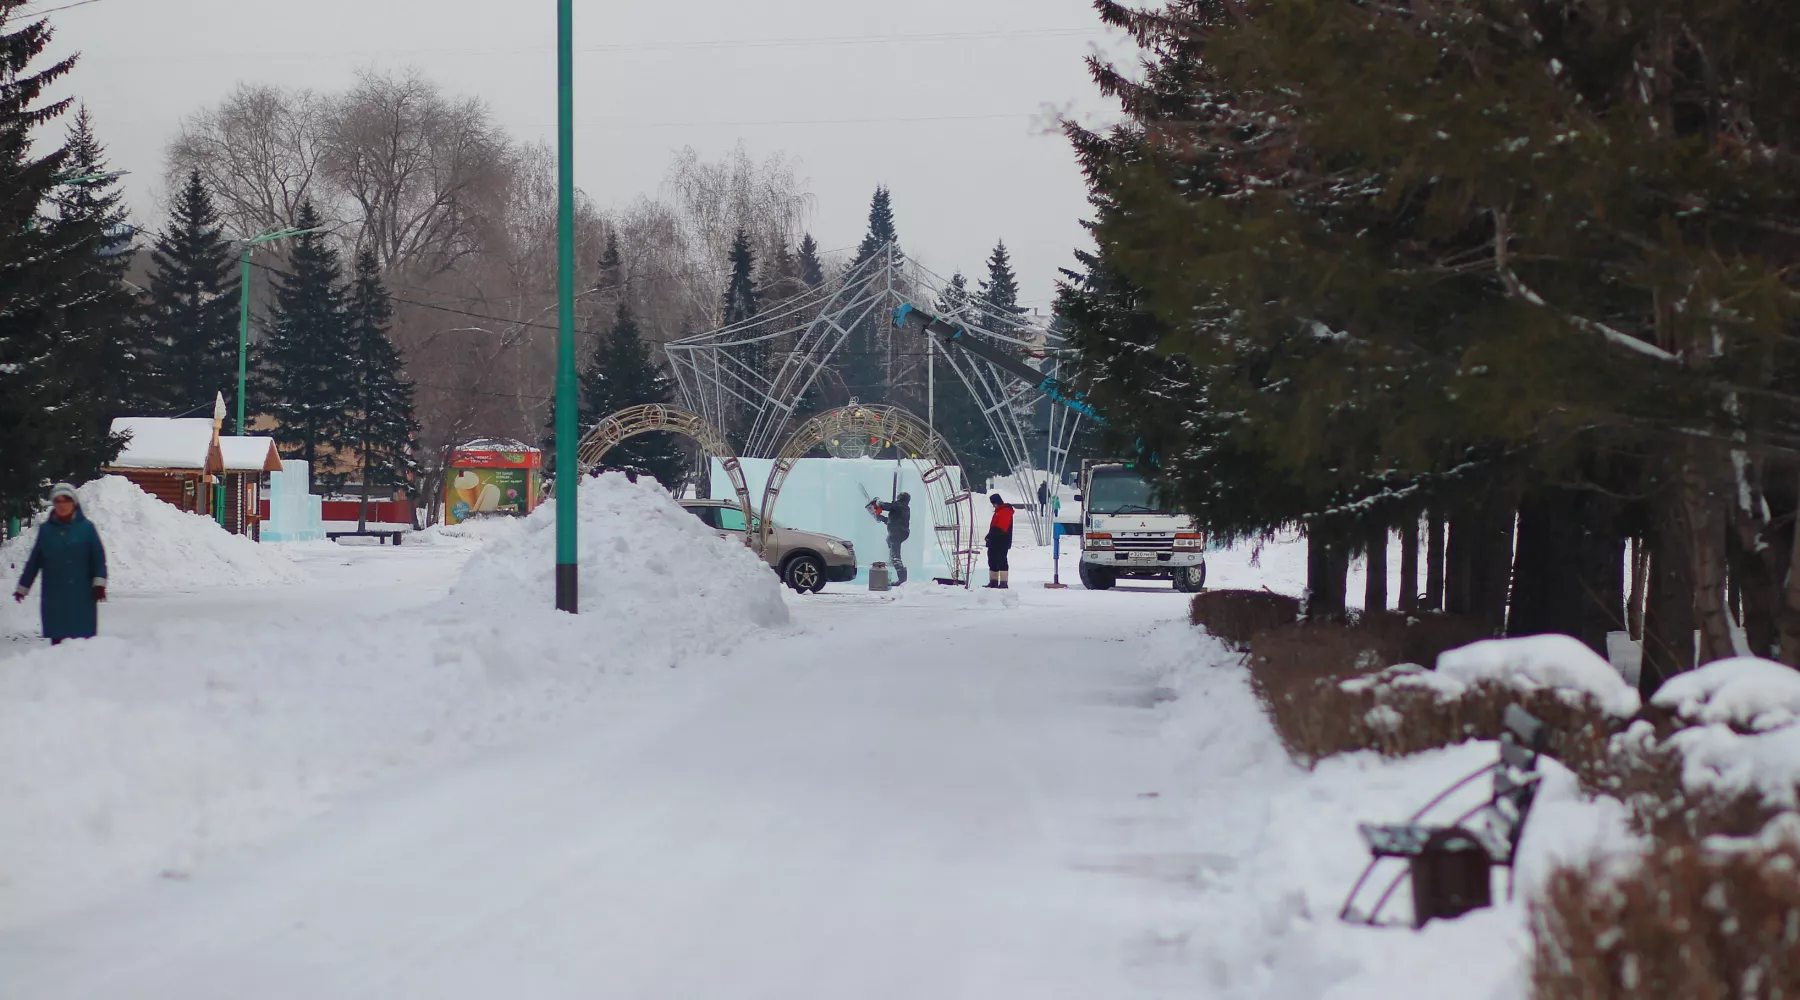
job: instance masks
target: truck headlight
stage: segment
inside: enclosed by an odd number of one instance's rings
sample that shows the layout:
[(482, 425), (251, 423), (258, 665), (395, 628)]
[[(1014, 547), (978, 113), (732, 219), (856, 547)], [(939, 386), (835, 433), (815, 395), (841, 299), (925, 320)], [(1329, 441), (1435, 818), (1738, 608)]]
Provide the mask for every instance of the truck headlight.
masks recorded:
[(1114, 548), (1112, 535), (1108, 533), (1091, 533), (1084, 536), (1084, 547), (1091, 549), (1110, 549)]
[(1198, 534), (1181, 533), (1176, 535), (1172, 545), (1175, 550), (1186, 550), (1191, 551), (1203, 549), (1204, 539)]

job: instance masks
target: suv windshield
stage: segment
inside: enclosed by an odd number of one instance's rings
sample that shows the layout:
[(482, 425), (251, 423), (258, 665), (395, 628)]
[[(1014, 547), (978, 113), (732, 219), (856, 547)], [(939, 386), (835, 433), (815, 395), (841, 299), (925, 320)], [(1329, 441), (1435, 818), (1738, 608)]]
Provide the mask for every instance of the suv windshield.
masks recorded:
[(1160, 511), (1153, 486), (1129, 468), (1113, 467), (1093, 470), (1088, 494), (1084, 498), (1086, 510), (1098, 513), (1151, 513)]

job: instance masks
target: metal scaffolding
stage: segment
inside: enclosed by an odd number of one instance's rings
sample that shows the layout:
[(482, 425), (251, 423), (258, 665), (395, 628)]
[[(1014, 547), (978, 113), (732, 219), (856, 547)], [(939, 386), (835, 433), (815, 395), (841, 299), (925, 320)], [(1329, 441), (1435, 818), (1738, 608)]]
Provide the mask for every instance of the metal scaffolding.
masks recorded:
[(772, 458), (811, 400), (815, 409), (830, 408), (820, 398), (829, 386), (841, 386), (855, 331), (868, 331), (891, 381), (896, 358), (927, 354), (926, 368), (947, 364), (972, 394), (1012, 479), (1039, 544), (1047, 543), (1052, 529), (1035, 504), (1040, 475), (1060, 484), (1083, 416), (1051, 404), (1046, 427), (1038, 428), (1039, 388), (985, 360), (927, 337), (914, 344), (896, 344), (892, 315), (902, 304), (937, 314), (974, 336), (1017, 352), (1054, 376), (1062, 339), (1012, 316), (995, 315), (973, 295), (958, 301), (945, 299), (947, 281), (888, 245), (817, 288), (776, 303), (755, 318), (665, 345), (684, 405), (716, 428), (738, 428), (736, 453), (744, 457)]

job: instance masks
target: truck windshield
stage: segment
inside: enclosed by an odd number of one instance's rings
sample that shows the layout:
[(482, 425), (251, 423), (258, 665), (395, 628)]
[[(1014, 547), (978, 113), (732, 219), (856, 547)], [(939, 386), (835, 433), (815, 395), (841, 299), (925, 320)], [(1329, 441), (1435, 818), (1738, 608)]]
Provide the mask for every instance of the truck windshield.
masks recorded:
[(1086, 510), (1098, 513), (1116, 513), (1129, 512), (1150, 513), (1160, 511), (1153, 486), (1131, 470), (1123, 468), (1111, 468), (1093, 470), (1088, 493), (1084, 498)]

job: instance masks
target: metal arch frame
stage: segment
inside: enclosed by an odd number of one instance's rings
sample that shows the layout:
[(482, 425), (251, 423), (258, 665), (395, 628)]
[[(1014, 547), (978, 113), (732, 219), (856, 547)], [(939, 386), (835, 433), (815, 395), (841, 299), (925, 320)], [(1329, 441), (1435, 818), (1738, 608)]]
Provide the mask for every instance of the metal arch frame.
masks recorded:
[[(687, 408), (723, 429), (732, 417), (753, 414), (739, 454), (757, 457), (774, 457), (806, 395), (829, 374), (855, 329), (873, 318), (886, 338), (893, 335), (885, 317), (903, 303), (932, 310), (940, 306), (946, 281), (889, 244), (830, 282), (780, 302), (754, 319), (669, 343), (664, 348)], [(926, 353), (949, 363), (976, 403), (1022, 498), (1028, 523), (1040, 544), (1049, 542), (1050, 525), (1035, 503), (1035, 472), (1060, 483), (1081, 418), (1052, 408), (1047, 447), (1034, 457), (1032, 411), (1039, 398), (1036, 387), (984, 360), (926, 340)], [(972, 296), (950, 319), (979, 339), (1016, 348), (1036, 348), (1035, 344), (1008, 334), (1018, 317), (994, 314)], [(740, 356), (748, 350), (766, 350), (786, 342), (773, 371), (759, 371)], [(1043, 365), (1047, 373), (1056, 365), (1056, 335), (1052, 331)]]
[[(628, 438), (659, 431), (677, 433), (694, 440), (701, 449), (720, 461), (729, 478), (748, 525), (752, 522), (753, 511), (747, 486), (738, 457), (722, 434), (706, 419), (690, 411), (662, 404), (647, 404), (620, 410), (602, 419), (580, 440), (577, 451), (577, 474), (582, 477), (590, 475), (609, 451)], [(746, 530), (744, 543), (760, 551), (764, 548), (764, 541), (757, 533)]]
[(863, 406), (855, 403), (813, 416), (787, 437), (774, 459), (763, 496), (759, 531), (765, 536), (769, 533), (782, 486), (797, 462), (816, 447), (832, 439), (847, 436), (873, 436), (890, 443), (916, 464), (931, 463), (920, 475), (932, 500), (934, 534), (955, 579), (967, 588), (972, 576), (975, 526), (973, 496), (954, 482), (950, 469), (961, 467), (950, 445), (906, 409), (888, 406)]

